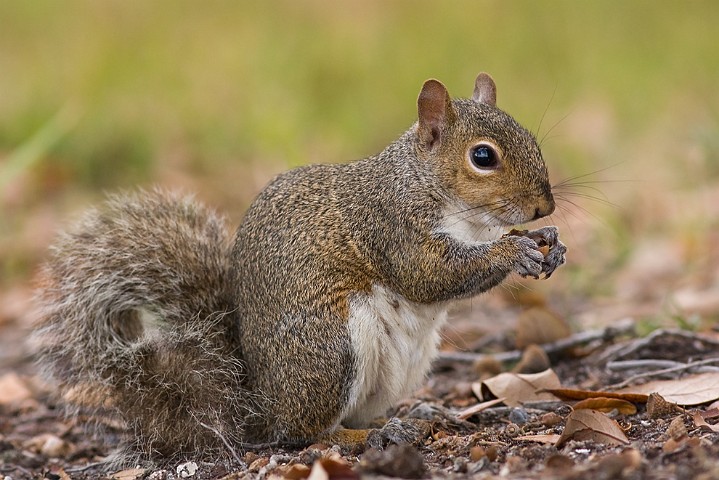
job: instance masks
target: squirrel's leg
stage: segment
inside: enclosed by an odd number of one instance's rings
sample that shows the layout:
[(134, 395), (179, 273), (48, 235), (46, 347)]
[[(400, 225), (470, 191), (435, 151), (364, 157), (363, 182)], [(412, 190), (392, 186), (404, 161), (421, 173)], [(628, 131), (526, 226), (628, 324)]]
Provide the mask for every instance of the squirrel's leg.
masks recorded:
[(429, 238), (417, 248), (390, 251), (391, 278), (395, 279), (392, 288), (406, 298), (415, 302), (428, 303), (472, 296), (488, 290), (499, 284), (512, 272), (536, 278), (542, 273), (542, 264), (544, 258), (535, 241), (527, 237), (509, 236), (490, 242), (466, 242), (455, 239), (448, 235), (440, 234)]

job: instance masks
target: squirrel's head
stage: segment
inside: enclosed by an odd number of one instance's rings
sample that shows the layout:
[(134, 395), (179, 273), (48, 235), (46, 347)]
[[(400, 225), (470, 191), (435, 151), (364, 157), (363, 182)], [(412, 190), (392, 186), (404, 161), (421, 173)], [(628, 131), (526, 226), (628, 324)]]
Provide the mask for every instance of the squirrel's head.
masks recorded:
[(496, 86), (489, 74), (481, 73), (477, 77), (472, 98), (451, 100), (446, 88), (441, 82), (432, 79), (425, 82), (418, 98), (418, 121), (416, 125), (417, 152), (420, 159), (429, 163), (440, 178), (446, 191), (482, 217), (484, 222), (493, 226), (507, 226), (528, 222), (551, 214), (555, 207), (547, 170), (535, 137), (507, 114), (496, 107)]

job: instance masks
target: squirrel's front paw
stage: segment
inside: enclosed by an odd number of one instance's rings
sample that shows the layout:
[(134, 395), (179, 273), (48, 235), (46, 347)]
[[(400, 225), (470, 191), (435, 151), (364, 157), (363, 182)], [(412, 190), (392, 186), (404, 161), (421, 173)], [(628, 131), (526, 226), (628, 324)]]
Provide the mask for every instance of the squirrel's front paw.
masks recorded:
[(542, 262), (542, 271), (545, 275), (545, 278), (549, 278), (557, 267), (565, 263), (566, 260), (565, 255), (567, 251), (567, 247), (559, 240), (559, 235), (557, 227), (553, 226), (549, 226), (527, 232), (526, 236), (536, 242), (540, 247), (540, 252), (543, 245), (548, 247), (548, 251), (544, 254), (544, 258)]
[(367, 446), (381, 450), (390, 444), (417, 444), (427, 437), (430, 431), (430, 425), (428, 421), (419, 419), (411, 419), (401, 420), (396, 417), (391, 417), (382, 428), (371, 430), (367, 437)]
[(544, 255), (540, 252), (536, 241), (526, 236), (512, 236), (506, 238), (511, 238), (514, 243), (518, 248), (517, 258), (514, 269), (521, 277), (534, 277), (536, 280), (543, 271), (543, 263), (545, 260)]

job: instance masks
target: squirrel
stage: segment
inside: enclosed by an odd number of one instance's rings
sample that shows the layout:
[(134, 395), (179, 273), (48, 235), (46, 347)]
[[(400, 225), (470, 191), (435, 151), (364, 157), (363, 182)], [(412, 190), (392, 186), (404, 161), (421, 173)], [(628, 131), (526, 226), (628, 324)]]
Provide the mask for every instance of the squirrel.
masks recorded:
[(278, 175), (253, 201), (232, 239), (226, 218), (188, 197), (158, 189), (110, 196), (102, 208), (88, 211), (74, 227), (60, 235), (40, 273), (37, 294), (39, 324), (34, 333), (39, 363), (71, 410), (119, 419), (129, 433), (116, 459), (125, 464), (183, 458), (238, 458), (235, 449), (256, 443), (295, 444), (318, 442), (348, 446), (381, 446), (388, 442), (411, 441), (422, 432), (408, 421), (392, 419), (381, 428), (368, 428), (371, 422), (421, 385), (438, 351), (441, 330), (452, 302), (493, 289), (513, 272), (525, 277), (550, 276), (565, 260), (566, 249), (553, 225), (518, 234), (501, 234), (508, 228), (550, 215), (555, 207), (547, 169), (535, 137), (496, 105), (496, 85), (487, 73), (477, 76), (472, 99), (451, 99), (443, 83), (431, 78), (424, 83), (417, 101), (418, 121), (379, 154), (350, 163), (309, 165)]

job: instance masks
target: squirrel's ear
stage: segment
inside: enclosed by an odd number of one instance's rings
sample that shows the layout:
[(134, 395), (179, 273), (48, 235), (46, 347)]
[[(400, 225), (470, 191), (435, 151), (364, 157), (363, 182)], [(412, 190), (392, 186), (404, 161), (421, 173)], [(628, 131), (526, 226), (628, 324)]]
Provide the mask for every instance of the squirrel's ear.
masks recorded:
[(492, 106), (496, 106), (496, 85), (492, 78), (489, 74), (482, 72), (476, 78), (473, 96), (473, 100), (477, 102), (487, 104)]
[(455, 114), (453, 109), (448, 91), (442, 83), (434, 79), (430, 79), (425, 82), (419, 95), (418, 100), (418, 135), (420, 140), (427, 148), (431, 149), (441, 142), (441, 134), (443, 126), (454, 121)]

